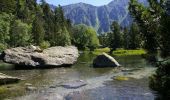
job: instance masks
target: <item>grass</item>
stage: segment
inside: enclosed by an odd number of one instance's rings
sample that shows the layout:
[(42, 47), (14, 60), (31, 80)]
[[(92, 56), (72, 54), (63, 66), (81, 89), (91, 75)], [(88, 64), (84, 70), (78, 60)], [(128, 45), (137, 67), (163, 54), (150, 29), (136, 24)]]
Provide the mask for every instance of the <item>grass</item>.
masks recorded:
[[(118, 49), (114, 51), (113, 51), (112, 55), (115, 56), (129, 56), (138, 55), (142, 55), (146, 54), (146, 51), (143, 49), (130, 50)], [(110, 49), (111, 48), (101, 48), (99, 49), (95, 49), (93, 52), (93, 54), (98, 55), (102, 54), (103, 52), (108, 53), (109, 53)]]

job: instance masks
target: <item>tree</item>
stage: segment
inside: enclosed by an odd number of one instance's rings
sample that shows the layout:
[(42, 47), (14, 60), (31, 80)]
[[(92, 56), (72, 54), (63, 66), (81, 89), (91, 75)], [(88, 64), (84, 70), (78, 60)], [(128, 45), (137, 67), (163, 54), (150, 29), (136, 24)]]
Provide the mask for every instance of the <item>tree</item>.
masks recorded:
[(81, 25), (75, 25), (73, 28), (73, 44), (75, 45), (80, 49), (84, 49), (88, 47), (89, 48), (92, 50), (98, 46), (99, 46), (99, 41), (96, 33), (94, 29), (83, 24), (79, 24)]
[(30, 26), (25, 23), (22, 23), (21, 20), (14, 20), (11, 25), (10, 30), (10, 42), (11, 46), (15, 47), (20, 46), (25, 46), (29, 44), (31, 39), (30, 28)]
[(123, 45), (125, 49), (129, 49), (129, 43), (130, 39), (129, 32), (128, 28), (124, 28), (123, 33)]
[(38, 45), (40, 45), (40, 43), (44, 41), (45, 30), (44, 29), (43, 25), (42, 12), (40, 8), (41, 7), (37, 7), (36, 14), (35, 18), (32, 24), (32, 34), (34, 42), (35, 43)]
[(118, 23), (114, 21), (111, 26), (112, 33), (108, 34), (109, 36), (109, 46), (111, 49), (110, 53), (112, 53), (113, 50), (117, 50), (115, 49), (118, 48), (122, 47), (122, 35), (120, 27)]
[(88, 47), (90, 50), (91, 51), (92, 51), (99, 46), (99, 39), (98, 39), (96, 31), (91, 27), (89, 27), (87, 31), (87, 32), (89, 35), (89, 42)]
[(103, 47), (108, 47), (108, 36), (106, 36), (110, 33), (103, 33), (105, 34), (101, 34), (98, 36), (100, 45)]
[[(155, 8), (156, 5), (158, 5), (158, 4), (157, 0), (149, 0), (149, 5), (152, 5), (148, 7), (146, 7), (140, 3), (135, 0), (130, 0), (129, 7), (130, 14), (132, 15), (140, 28), (141, 33), (142, 31), (142, 35), (144, 38), (145, 46), (144, 44), (145, 49), (147, 49), (150, 54), (152, 53), (153, 54), (157, 52), (157, 48), (159, 44), (158, 41), (157, 37), (158, 37), (159, 22), (158, 18), (159, 20), (161, 10), (159, 10), (160, 6), (158, 6)], [(156, 9), (158, 10), (155, 10)]]
[(10, 14), (5, 13), (1, 13), (0, 16), (0, 43), (5, 44), (7, 44), (10, 38), (9, 33), (10, 28), (10, 24), (14, 16)]
[(63, 11), (61, 7), (62, 6), (60, 6), (56, 8), (54, 12), (54, 33), (52, 35), (51, 44), (53, 45), (57, 45), (62, 46), (71, 45), (71, 38), (69, 32), (67, 28), (66, 19), (64, 17)]
[[(153, 75), (152, 76), (149, 83), (150, 83), (150, 88), (155, 91), (159, 97), (158, 99), (165, 100), (169, 100), (170, 98), (169, 94), (170, 92), (170, 61), (168, 57), (170, 56), (170, 45), (169, 47), (170, 39), (170, 27), (169, 29), (170, 21), (170, 15), (167, 13), (170, 11), (167, 11), (169, 6), (169, 5), (168, 1), (164, 0), (148, 0), (149, 2), (149, 6), (146, 7), (141, 4), (138, 3), (137, 0), (131, 0), (130, 3), (129, 9), (131, 14), (135, 19), (135, 20), (139, 26), (143, 34), (142, 34), (145, 40), (145, 44), (147, 48), (146, 48), (149, 52), (150, 53), (155, 52), (157, 47), (159, 47), (160, 50), (163, 55), (161, 56), (165, 58), (161, 61), (159, 61), (156, 63), (158, 68), (156, 71), (157, 72)], [(166, 2), (166, 8), (164, 5)]]
[(0, 12), (13, 13), (15, 12), (16, 6), (16, 0), (0, 0)]
[(140, 37), (139, 39), (140, 35), (140, 32), (138, 27), (136, 23), (133, 23), (131, 26), (129, 34), (129, 49), (136, 49), (140, 47)]
[(45, 39), (49, 41), (52, 37), (53, 39), (54, 30), (55, 24), (54, 26), (55, 21), (54, 20), (54, 16), (50, 7), (49, 4), (45, 3), (45, 5), (44, 3), (42, 7), (43, 11), (43, 15), (45, 15), (43, 17), (45, 22), (44, 26), (45, 32)]

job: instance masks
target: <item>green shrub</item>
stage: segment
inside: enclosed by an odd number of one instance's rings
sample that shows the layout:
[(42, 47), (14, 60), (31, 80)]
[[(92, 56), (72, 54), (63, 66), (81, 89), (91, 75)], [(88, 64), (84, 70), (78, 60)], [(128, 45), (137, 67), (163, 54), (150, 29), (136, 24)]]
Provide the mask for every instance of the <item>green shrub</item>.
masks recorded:
[(157, 93), (159, 99), (164, 100), (169, 100), (170, 98), (170, 94), (169, 96), (170, 92), (170, 60), (168, 60), (159, 64), (158, 65), (158, 69), (157, 69), (155, 74), (150, 77), (149, 87)]
[(1, 43), (0, 44), (0, 52), (1, 52), (7, 48), (7, 46)]
[(50, 43), (47, 41), (42, 41), (44, 42), (40, 43), (40, 48), (42, 49), (46, 49), (50, 47)]

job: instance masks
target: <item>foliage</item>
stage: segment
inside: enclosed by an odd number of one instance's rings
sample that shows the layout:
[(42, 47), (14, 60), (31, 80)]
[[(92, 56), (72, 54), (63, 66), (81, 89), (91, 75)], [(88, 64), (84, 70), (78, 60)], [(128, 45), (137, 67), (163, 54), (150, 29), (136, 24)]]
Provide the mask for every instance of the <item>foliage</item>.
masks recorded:
[(38, 16), (37, 14), (33, 22), (32, 27), (32, 34), (34, 42), (35, 43), (38, 45), (40, 45), (41, 42), (43, 42), (45, 33), (45, 29), (44, 31), (42, 20), (39, 18), (39, 14)]
[(118, 48), (122, 47), (122, 35), (121, 31), (120, 26), (117, 22), (113, 22), (111, 26), (111, 28), (112, 32), (110, 33), (108, 33), (108, 37), (109, 47), (111, 48), (111, 52), (110, 52), (111, 54), (114, 49), (115, 51), (117, 47)]
[(150, 77), (150, 83), (149, 81), (150, 85), (149, 83), (150, 88), (154, 90), (155, 92), (156, 90), (158, 95), (158, 99), (164, 100), (167, 99), (167, 100), (170, 99), (170, 94), (169, 96), (170, 92), (170, 60), (166, 61), (162, 63), (159, 64), (158, 66), (159, 66), (156, 72), (153, 76)]
[(106, 33), (104, 34), (99, 34), (98, 39), (99, 37), (99, 42), (102, 47), (107, 47), (108, 45), (108, 34)]
[(7, 48), (8, 47), (4, 44), (0, 43), (0, 52), (1, 52)]
[[(129, 44), (130, 40), (130, 36), (132, 35), (129, 35), (129, 31), (128, 28), (124, 28), (123, 33), (123, 46), (125, 49), (129, 49), (129, 48), (130, 42)], [(135, 42), (135, 41), (134, 40), (134, 42)]]
[(169, 93), (170, 93), (170, 69), (170, 65), (169, 60), (166, 59), (170, 56), (170, 45), (169, 47), (170, 39), (170, 26), (169, 28), (170, 22), (170, 14), (169, 16), (167, 12), (168, 12), (169, 2), (166, 0), (148, 0), (149, 4), (150, 5), (146, 7), (141, 4), (135, 0), (130, 0), (129, 8), (131, 15), (132, 15), (139, 26), (143, 34), (142, 33), (145, 43), (145, 47), (148, 51), (148, 52), (153, 58), (153, 52), (157, 52), (157, 48), (158, 46), (160, 50), (165, 61), (158, 62), (160, 63), (157, 70), (155, 74), (151, 77), (150, 84), (151, 89), (157, 92), (159, 97), (157, 98), (166, 100), (170, 99)]
[(46, 49), (50, 47), (50, 43), (48, 41), (44, 41), (40, 43), (40, 48), (42, 49)]
[(128, 27), (126, 27), (122, 29), (117, 22), (113, 22), (111, 26), (112, 32), (110, 32), (103, 34), (99, 35), (99, 40), (103, 48), (104, 47), (109, 47), (111, 48), (111, 52), (110, 53), (117, 49), (118, 48), (132, 49), (136, 49), (141, 47), (142, 43), (140, 36), (140, 31), (138, 25), (136, 23), (132, 23), (132, 25), (131, 25), (129, 30)]
[(144, 38), (145, 46), (144, 46), (148, 51), (148, 53), (153, 53), (157, 52), (157, 47), (160, 46), (159, 43), (159, 33), (158, 35), (159, 31), (160, 21), (160, 16), (162, 12), (162, 10), (161, 5), (163, 8), (162, 2), (158, 2), (157, 0), (149, 0), (149, 5), (151, 6), (146, 7), (140, 3), (136, 0), (130, 0), (129, 7), (130, 14), (132, 15), (139, 26), (140, 28), (141, 33), (142, 31), (142, 35)]
[(10, 23), (13, 18), (14, 17), (10, 14), (4, 13), (4, 12), (0, 14), (0, 43), (4, 43), (5, 44), (9, 41), (10, 37), (9, 37)]
[(13, 13), (14, 13), (16, 7), (15, 3), (16, 5), (16, 0), (0, 0), (0, 12)]
[(127, 48), (131, 49), (135, 49), (140, 48), (140, 42), (141, 44), (140, 39), (140, 33), (139, 28), (136, 23), (133, 23), (130, 28), (129, 37), (129, 47)]
[(30, 32), (31, 30), (31, 26), (30, 26), (27, 24), (20, 21), (22, 20), (14, 20), (11, 25), (10, 34), (10, 45), (14, 47), (19, 46), (24, 46), (29, 45), (29, 44), (31, 40), (31, 36)]
[(73, 43), (80, 49), (85, 49), (87, 47), (91, 49), (92, 50), (96, 48), (98, 45), (99, 47), (99, 41), (96, 33), (94, 29), (90, 27), (86, 26), (82, 24), (78, 25), (77, 25), (73, 27)]
[(0, 3), (0, 43), (7, 44), (10, 48), (10, 46), (14, 47), (19, 46), (25, 46), (29, 44), (32, 44), (39, 45), (44, 41), (49, 41), (52, 47), (53, 46), (62, 46), (71, 45), (71, 39), (70, 35), (72, 28), (71, 22), (67, 21), (69, 20), (64, 18), (64, 13), (61, 6), (58, 6), (54, 11), (50, 8), (49, 4), (44, 1), (46, 0), (41, 0), (41, 3), (39, 4), (34, 0), (1, 0)]

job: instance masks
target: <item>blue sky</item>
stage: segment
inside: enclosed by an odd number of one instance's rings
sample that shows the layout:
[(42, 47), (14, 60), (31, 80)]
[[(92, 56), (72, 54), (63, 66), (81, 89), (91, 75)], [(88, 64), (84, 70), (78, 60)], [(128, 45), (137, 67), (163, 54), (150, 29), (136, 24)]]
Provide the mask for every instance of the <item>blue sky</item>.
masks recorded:
[(107, 4), (113, 0), (46, 0), (47, 3), (55, 5), (59, 5), (59, 4), (63, 6), (64, 5), (72, 4), (81, 2), (91, 4), (97, 6), (103, 5)]

